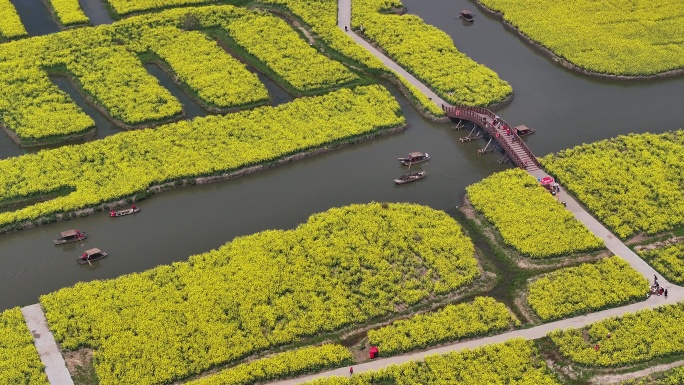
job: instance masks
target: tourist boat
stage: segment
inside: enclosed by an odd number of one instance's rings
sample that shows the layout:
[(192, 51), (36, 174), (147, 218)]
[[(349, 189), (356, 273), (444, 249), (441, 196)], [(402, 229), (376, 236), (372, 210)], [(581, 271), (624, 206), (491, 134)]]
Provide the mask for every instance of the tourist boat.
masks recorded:
[(514, 128), (516, 134), (520, 137), (532, 134), (536, 131), (535, 130), (524, 125), (521, 125)]
[(416, 152), (412, 152), (405, 158), (398, 158), (398, 159), (403, 165), (407, 165), (424, 162), (430, 160), (430, 157), (428, 153)]
[(60, 238), (53, 240), (55, 244), (62, 244), (80, 241), (87, 238), (86, 232), (81, 232), (78, 230), (69, 230), (60, 233)]
[(133, 205), (130, 209), (118, 211), (113, 211), (115, 210), (110, 211), (110, 217), (116, 217), (128, 215), (136, 213), (140, 211), (140, 208), (139, 208), (134, 205)]
[(403, 184), (415, 181), (423, 178), (427, 175), (425, 171), (415, 172), (406, 171), (398, 178), (393, 180), (397, 184)]
[(78, 263), (82, 265), (94, 261), (107, 257), (108, 253), (104, 252), (97, 248), (87, 250), (83, 253), (82, 257), (77, 260)]
[(464, 20), (468, 22), (473, 22), (474, 20), (474, 14), (472, 14), (472, 12), (468, 10), (462, 10), (460, 13), (460, 17)]

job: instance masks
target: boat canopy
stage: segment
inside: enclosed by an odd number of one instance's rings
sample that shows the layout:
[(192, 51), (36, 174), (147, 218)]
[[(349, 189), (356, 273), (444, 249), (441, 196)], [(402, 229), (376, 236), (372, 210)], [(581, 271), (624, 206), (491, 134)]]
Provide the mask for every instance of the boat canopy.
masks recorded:
[(93, 249), (86, 250), (85, 253), (90, 256), (91, 255), (101, 253), (101, 250), (97, 248), (93, 248)]
[(77, 234), (76, 230), (70, 230), (62, 232), (61, 231), (61, 236), (65, 238), (68, 237), (76, 236)]
[(414, 158), (424, 157), (425, 155), (424, 153), (420, 152), (411, 152), (410, 154), (409, 152), (409, 157)]
[(525, 125), (521, 125), (514, 128), (518, 131), (524, 132), (529, 131), (530, 131), (530, 128)]

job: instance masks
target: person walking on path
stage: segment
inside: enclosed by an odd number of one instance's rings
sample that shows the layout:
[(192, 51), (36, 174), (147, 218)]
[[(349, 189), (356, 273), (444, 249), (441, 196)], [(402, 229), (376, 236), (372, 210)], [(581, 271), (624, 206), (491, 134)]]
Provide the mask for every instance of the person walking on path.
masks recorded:
[(666, 288), (664, 291), (664, 297), (666, 300), (668, 295), (668, 291)]
[(354, 375), (353, 374), (353, 366), (350, 366), (349, 371), (350, 376)]

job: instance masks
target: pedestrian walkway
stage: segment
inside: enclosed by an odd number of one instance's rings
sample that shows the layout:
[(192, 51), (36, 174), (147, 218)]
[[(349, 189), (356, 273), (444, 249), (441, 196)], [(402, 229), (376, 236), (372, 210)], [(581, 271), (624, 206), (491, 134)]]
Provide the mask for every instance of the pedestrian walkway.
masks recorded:
[[(459, 342), (421, 351), (371, 361), (354, 366), (354, 373), (381, 369), (391, 365), (420, 360), (431, 355), (453, 352), (468, 348), (472, 349), (486, 345), (504, 342), (512, 338), (539, 339), (556, 329), (579, 328), (604, 319), (615, 317), (645, 309), (671, 304), (684, 300), (684, 288), (669, 283), (665, 278), (658, 275), (660, 285), (669, 290), (669, 297), (652, 297), (642, 302), (548, 323), (526, 329), (515, 330), (493, 336)], [(35, 344), (45, 369), (50, 385), (74, 385), (60, 351), (49, 328), (39, 303), (21, 309), (27, 324), (33, 335)], [(560, 191), (559, 199), (566, 202), (567, 208), (596, 235), (602, 239), (610, 251), (624, 259), (651, 282), (658, 273), (648, 265), (586, 211), (567, 193)], [(364, 47), (391, 69), (396, 72), (417, 88), (437, 105), (443, 108), (451, 106), (411, 74), (351, 30), (351, 0), (338, 0), (338, 27), (344, 31), (358, 44)], [(269, 384), (300, 384), (318, 378), (333, 376), (349, 376), (349, 367), (345, 367), (288, 380), (273, 382)], [(538, 178), (547, 176), (544, 171), (535, 167), (530, 167), (527, 172)]]
[(53, 336), (52, 332), (48, 329), (46, 318), (39, 303), (21, 308), (21, 311), (25, 319), (27, 325), (33, 336), (35, 345), (41, 360), (45, 367), (46, 374), (51, 385), (74, 385), (60, 350)]
[[(531, 328), (512, 331), (488, 337), (459, 342), (427, 350), (371, 361), (354, 366), (354, 373), (381, 369), (391, 365), (420, 360), (427, 356), (452, 352), (467, 348), (474, 348), (506, 341), (512, 338), (520, 337), (528, 339), (539, 339), (556, 329), (579, 328), (604, 319), (615, 317), (645, 309), (671, 304), (684, 300), (684, 288), (669, 283), (665, 278), (658, 275), (660, 285), (669, 290), (669, 297), (651, 297), (644, 301), (629, 305), (544, 324)], [(625, 260), (651, 282), (658, 273), (632, 251), (598, 221), (594, 218), (572, 197), (562, 190), (559, 194), (559, 199), (566, 202), (567, 208), (598, 237), (603, 239), (608, 249)], [(388, 66), (398, 72), (439, 105), (449, 106), (429, 89), (399, 66), (351, 31), (347, 31), (357, 43), (365, 47)], [(273, 382), (272, 385), (300, 384), (318, 378), (333, 376), (349, 376), (349, 369), (345, 367), (293, 379)], [(351, 0), (338, 0), (338, 27), (344, 29), (350, 25), (351, 11)], [(538, 167), (531, 167), (527, 171), (538, 179), (548, 175)]]
[[(611, 252), (627, 261), (631, 266), (642, 274), (647, 279), (652, 283), (654, 275), (658, 276), (659, 284), (665, 288), (672, 287), (669, 292), (672, 292), (683, 289), (668, 282), (665, 278), (660, 276), (656, 271), (635, 253), (624, 244), (619, 238), (614, 235), (604, 226), (584, 209), (576, 200), (563, 189), (557, 194), (558, 200), (566, 202), (567, 209), (571, 211), (577, 219), (587, 226), (590, 231), (605, 242), (606, 246)], [(549, 176), (542, 170), (528, 171), (535, 178), (539, 179)]]
[(410, 83), (416, 87), (425, 95), (429, 98), (438, 106), (448, 106), (450, 105), (411, 74), (365, 40), (351, 30), (351, 0), (338, 0), (338, 27), (344, 31), (347, 26), (346, 33), (358, 44), (362, 46), (383, 62), (384, 65), (396, 72)]

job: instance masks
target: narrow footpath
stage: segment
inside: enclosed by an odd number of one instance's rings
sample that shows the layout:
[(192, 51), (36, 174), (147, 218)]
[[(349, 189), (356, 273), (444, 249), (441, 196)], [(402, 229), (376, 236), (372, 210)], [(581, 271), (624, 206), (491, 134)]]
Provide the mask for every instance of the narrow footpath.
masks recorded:
[(338, 0), (338, 27), (342, 30), (349, 29), (345, 32), (358, 44), (365, 48), (384, 63), (383, 64), (399, 74), (407, 80), (429, 98), (438, 106), (446, 106), (450, 105), (441, 98), (429, 88), (383, 53), (377, 49), (364, 39), (351, 30), (351, 0)]
[[(565, 201), (568, 209), (597, 236), (603, 239), (608, 249), (625, 260), (651, 282), (656, 274), (661, 285), (669, 290), (669, 298), (653, 297), (638, 303), (544, 324), (526, 329), (515, 330), (492, 336), (449, 344), (422, 351), (375, 360), (354, 366), (354, 373), (381, 369), (391, 365), (424, 359), (427, 356), (452, 352), (468, 348), (476, 348), (486, 345), (504, 342), (512, 338), (539, 339), (556, 329), (579, 328), (604, 319), (638, 311), (638, 310), (671, 304), (684, 300), (684, 288), (671, 284), (640, 258), (599, 222), (583, 209), (577, 201), (563, 190), (558, 195), (560, 201)], [(27, 324), (33, 335), (36, 348), (45, 367), (45, 371), (51, 385), (74, 385), (58, 346), (47, 324), (44, 314), (39, 303), (21, 309)], [(365, 40), (351, 31), (351, 0), (338, 0), (338, 27), (351, 36), (356, 43), (364, 47), (383, 62), (387, 67), (397, 72), (422, 92), (438, 106), (451, 106), (425, 85)], [(333, 376), (349, 376), (349, 368), (345, 367), (292, 379), (274, 382), (269, 384), (300, 384), (318, 378)], [(548, 175), (542, 170), (535, 167), (529, 169), (529, 173), (537, 178), (542, 178)]]
[[(684, 288), (671, 284), (632, 251), (598, 221), (594, 218), (572, 197), (562, 190), (558, 195), (560, 201), (565, 201), (568, 209), (597, 236), (603, 239), (608, 249), (625, 260), (651, 282), (656, 274), (660, 284), (670, 292), (668, 298), (655, 296), (638, 303), (548, 323), (526, 329), (521, 329), (483, 338), (464, 341), (417, 352), (375, 360), (354, 366), (354, 373), (381, 369), (394, 364), (400, 364), (411, 361), (422, 360), (427, 356), (452, 352), (467, 348), (476, 348), (486, 345), (504, 342), (512, 338), (520, 337), (528, 339), (539, 339), (556, 329), (577, 328), (582, 327), (598, 321), (645, 309), (671, 304), (684, 300)], [(360, 37), (350, 30), (346, 32), (359, 44), (363, 46), (380, 59), (390, 68), (394, 69), (434, 101), (438, 105), (447, 104), (424, 85)], [(270, 384), (300, 384), (318, 378), (333, 376), (349, 376), (349, 368), (345, 367), (292, 379), (274, 382)], [(351, 12), (351, 0), (338, 0), (338, 27), (344, 30), (345, 26), (350, 26)], [(548, 175), (542, 170), (535, 167), (527, 171), (538, 179)]]
[(21, 311), (26, 321), (26, 323), (33, 336), (34, 342), (41, 360), (45, 367), (45, 372), (51, 385), (72, 385), (74, 384), (60, 350), (56, 342), (52, 333), (48, 328), (46, 318), (39, 303), (21, 308)]
[[(671, 293), (666, 300), (662, 297), (653, 297), (641, 302), (617, 308), (609, 309), (585, 315), (543, 324), (532, 328), (516, 330), (484, 338), (463, 341), (426, 350), (371, 361), (353, 366), (355, 374), (367, 371), (375, 371), (392, 365), (421, 360), (428, 356), (444, 354), (461, 350), (466, 348), (470, 349), (492, 344), (501, 343), (513, 338), (538, 339), (544, 337), (550, 332), (558, 329), (579, 328), (601, 320), (622, 315), (627, 312), (632, 313), (645, 308), (653, 308), (678, 302), (684, 299), (684, 289), (673, 286), (669, 289)], [(300, 384), (318, 378), (334, 376), (349, 376), (349, 367), (344, 367), (302, 377), (269, 383), (273, 385), (287, 385)]]

